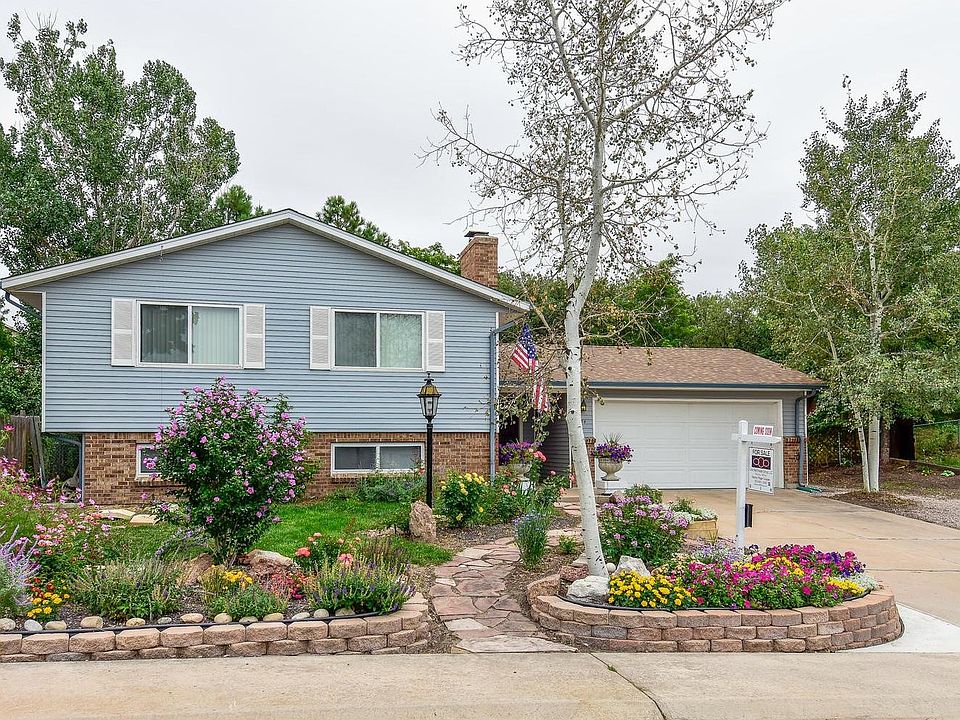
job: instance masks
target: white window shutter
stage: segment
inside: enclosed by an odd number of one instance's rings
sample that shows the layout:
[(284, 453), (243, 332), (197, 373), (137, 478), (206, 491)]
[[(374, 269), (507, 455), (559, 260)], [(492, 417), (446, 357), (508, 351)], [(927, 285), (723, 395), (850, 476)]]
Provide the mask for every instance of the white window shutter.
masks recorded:
[(332, 363), (331, 350), (332, 318), (333, 314), (330, 307), (310, 306), (310, 369), (316, 369), (327, 370), (331, 369)]
[(243, 368), (260, 369), (265, 368), (265, 306), (261, 304), (244, 304), (244, 341), (243, 348), (244, 352), (243, 363)]
[(111, 365), (118, 366), (135, 366), (135, 319), (136, 303), (134, 299), (112, 298), (111, 303)]
[(426, 371), (445, 371), (445, 313), (441, 311), (427, 311), (426, 316)]

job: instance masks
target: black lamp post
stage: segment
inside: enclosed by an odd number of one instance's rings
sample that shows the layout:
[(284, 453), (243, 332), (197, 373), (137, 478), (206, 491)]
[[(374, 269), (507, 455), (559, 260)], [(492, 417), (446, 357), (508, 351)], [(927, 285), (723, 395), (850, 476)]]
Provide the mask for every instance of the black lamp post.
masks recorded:
[(421, 404), (422, 413), (427, 422), (426, 431), (426, 460), (425, 464), (426, 474), (426, 501), (428, 506), (433, 507), (433, 421), (436, 415), (440, 398), (442, 394), (434, 383), (428, 372), (425, 381), (418, 394)]

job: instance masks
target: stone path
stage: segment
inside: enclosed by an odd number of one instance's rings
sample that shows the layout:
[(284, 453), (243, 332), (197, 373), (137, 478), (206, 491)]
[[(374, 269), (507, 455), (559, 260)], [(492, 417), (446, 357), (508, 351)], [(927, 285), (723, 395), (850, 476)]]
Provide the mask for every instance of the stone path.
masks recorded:
[(542, 636), (539, 626), (524, 615), (521, 607), (506, 591), (505, 578), (510, 574), (520, 556), (512, 538), (507, 537), (488, 544), (465, 548), (449, 562), (436, 568), (435, 575), (436, 579), (428, 594), (435, 611), (447, 628), (457, 639), (455, 651), (477, 653), (508, 652), (575, 652), (574, 648), (551, 641)]

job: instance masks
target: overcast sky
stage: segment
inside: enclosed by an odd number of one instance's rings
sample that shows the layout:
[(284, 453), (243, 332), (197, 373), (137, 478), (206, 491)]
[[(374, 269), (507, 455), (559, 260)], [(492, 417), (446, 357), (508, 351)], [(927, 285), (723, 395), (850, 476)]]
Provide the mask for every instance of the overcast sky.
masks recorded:
[[(470, 105), (479, 136), (491, 142), (506, 142), (517, 134), (517, 116), (504, 106), (509, 92), (495, 66), (464, 68), (452, 55), (462, 36), (456, 25), (458, 0), (213, 2), (191, 0), (18, 3), (0, 0), (4, 22), (15, 11), (24, 18), (55, 13), (61, 21), (83, 17), (90, 24), (89, 43), (114, 39), (121, 65), (131, 79), (147, 59), (163, 59), (180, 68), (197, 92), (200, 115), (210, 115), (235, 132), (242, 163), (237, 179), (265, 206), (275, 209), (290, 207), (312, 215), (332, 193), (358, 201), (363, 213), (391, 234), (423, 245), (438, 241), (455, 253), (462, 248), (464, 223), (455, 221), (467, 208), (470, 187), (465, 171), (418, 163), (417, 152), (438, 131), (430, 112), (441, 102), (454, 113)], [(844, 74), (852, 77), (855, 93), (876, 96), (894, 83), (901, 68), (910, 69), (912, 89), (926, 91), (925, 119), (941, 118), (944, 134), (955, 141), (960, 133), (960, 97), (956, 92), (960, 3), (949, 0), (794, 0), (778, 15), (772, 38), (753, 52), (759, 66), (745, 71), (739, 81), (757, 89), (753, 109), (761, 123), (769, 124), (768, 138), (750, 163), (750, 177), (735, 190), (714, 199), (707, 210), (723, 232), (710, 236), (679, 229), (678, 236), (700, 266), (685, 279), (690, 292), (736, 287), (738, 264), (747, 257), (746, 231), (761, 222), (776, 223), (786, 211), (799, 212), (798, 165), (804, 138), (821, 126), (821, 108), (839, 118), (845, 96), (841, 84)], [(0, 86), (0, 123), (15, 122), (12, 94)], [(0, 56), (10, 57), (11, 46), (5, 37), (0, 41)]]

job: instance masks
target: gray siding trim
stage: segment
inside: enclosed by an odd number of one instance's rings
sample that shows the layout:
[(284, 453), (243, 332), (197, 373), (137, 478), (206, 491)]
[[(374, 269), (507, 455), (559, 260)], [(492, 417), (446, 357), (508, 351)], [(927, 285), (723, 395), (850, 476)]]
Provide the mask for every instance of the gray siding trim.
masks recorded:
[[(151, 432), (165, 417), (163, 409), (179, 401), (181, 388), (208, 385), (222, 374), (242, 388), (255, 386), (267, 395), (287, 394), (295, 413), (307, 416), (308, 430), (334, 432), (420, 432), (425, 428), (416, 394), (424, 379), (421, 371), (309, 369), (309, 306), (321, 305), (363, 309), (437, 310), (446, 312), (446, 367), (434, 377), (443, 394), (435, 429), (442, 432), (486, 432), (489, 428), (489, 333), (495, 325), (499, 305), (288, 224), (45, 284), (45, 428), (52, 432)], [(224, 370), (174, 367), (111, 367), (110, 362), (110, 297), (231, 303), (258, 303), (266, 305), (265, 369)]]

